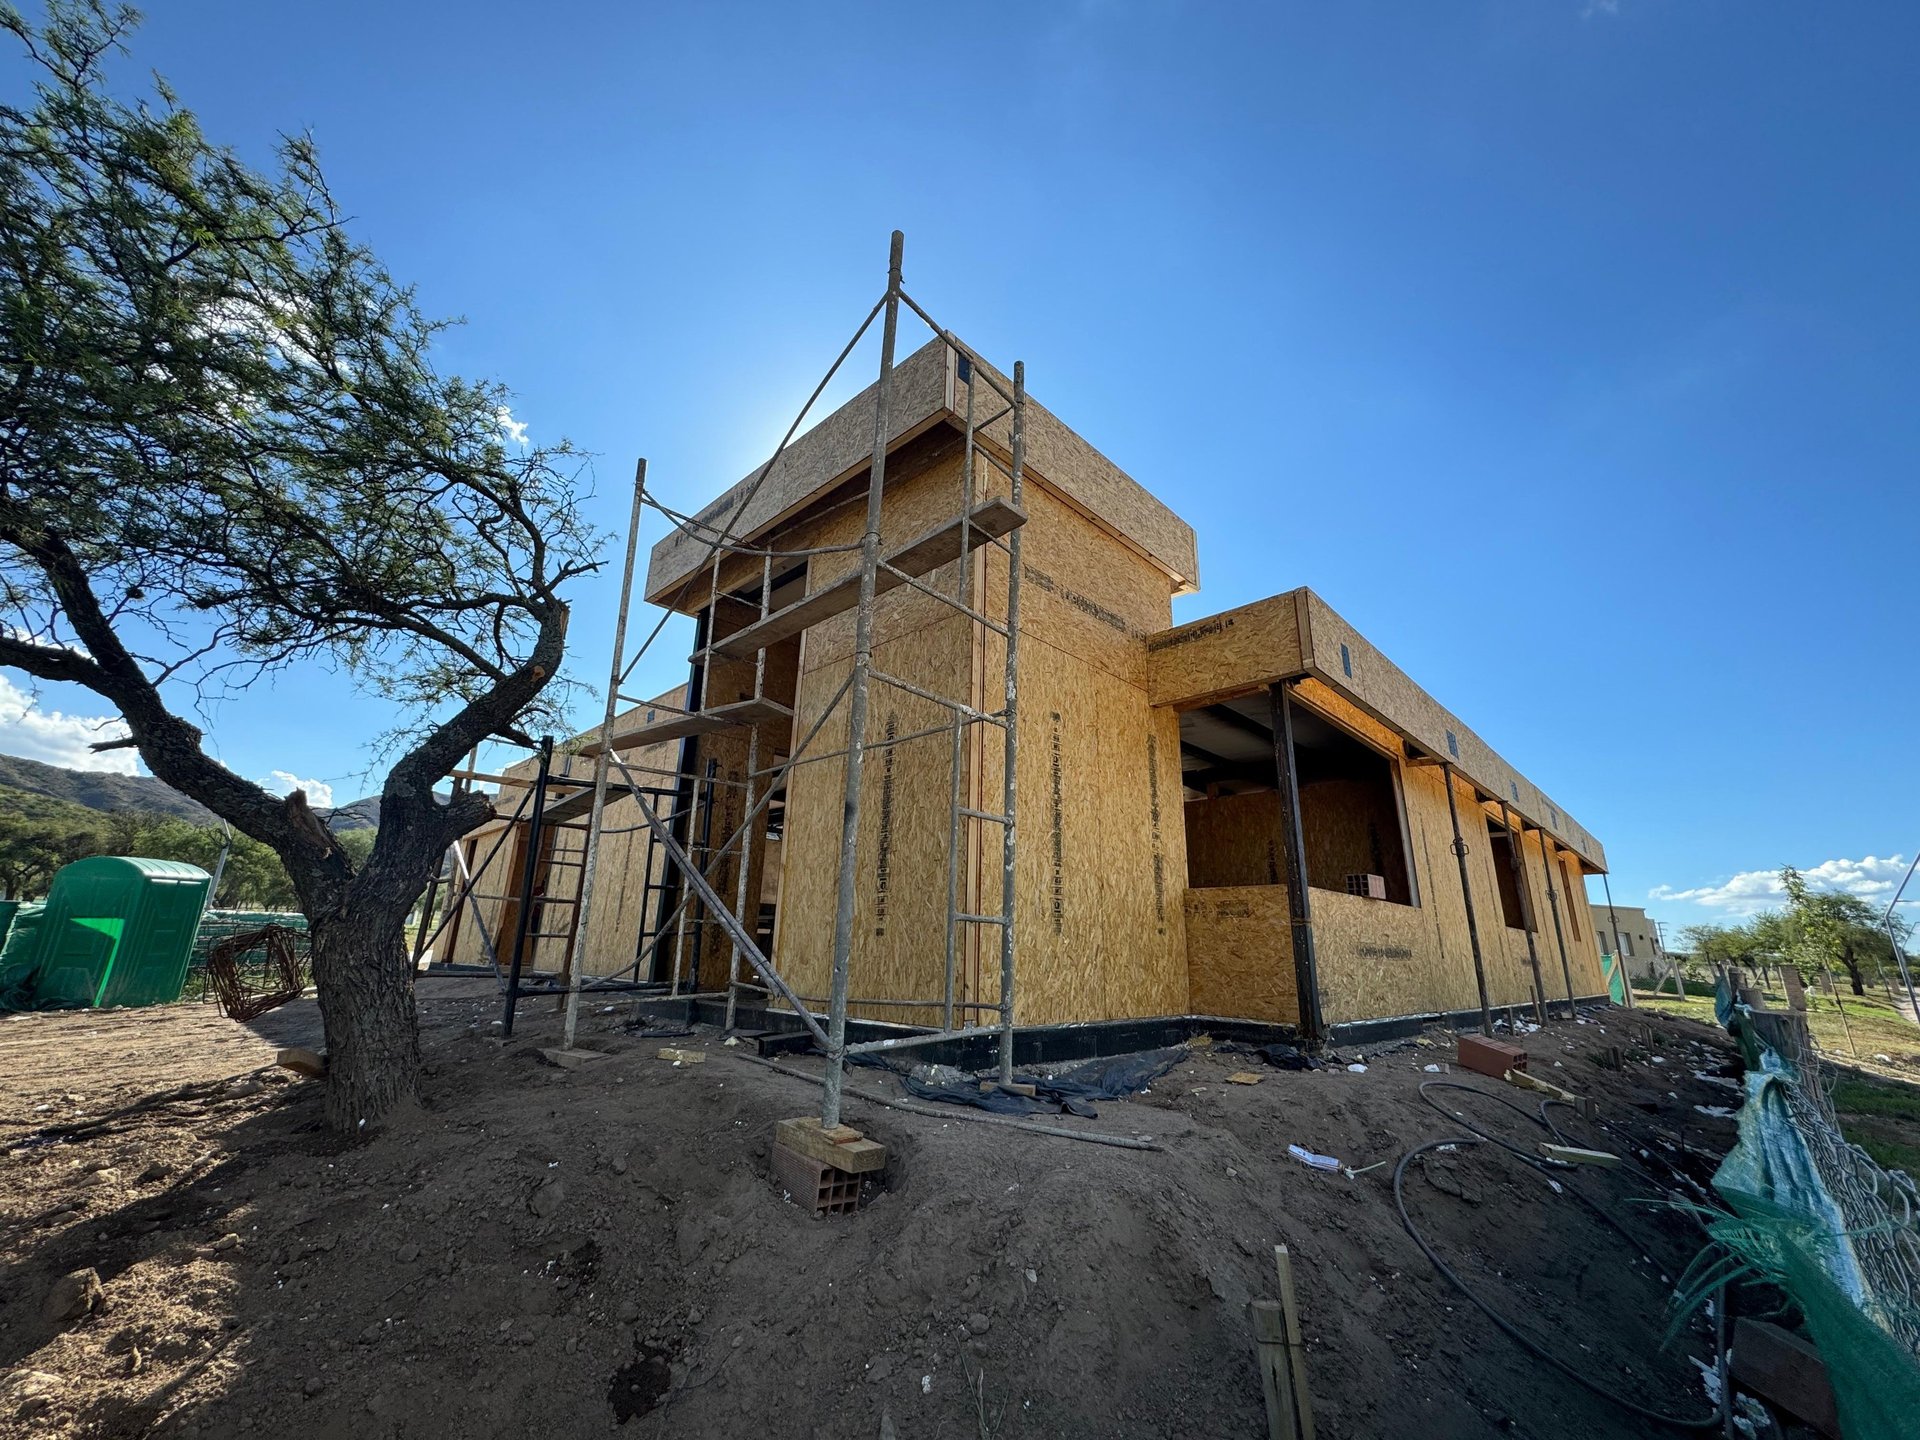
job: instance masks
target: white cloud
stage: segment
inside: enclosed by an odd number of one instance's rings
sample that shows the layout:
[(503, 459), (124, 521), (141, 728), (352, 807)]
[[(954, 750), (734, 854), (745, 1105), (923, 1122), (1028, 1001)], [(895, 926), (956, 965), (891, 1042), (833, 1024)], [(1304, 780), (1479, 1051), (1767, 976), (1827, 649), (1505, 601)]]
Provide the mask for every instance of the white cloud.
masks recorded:
[(0, 751), (66, 768), (131, 775), (139, 774), (136, 752), (129, 748), (96, 753), (89, 748), (95, 742), (125, 738), (131, 733), (125, 722), (113, 717), (71, 715), (39, 708), (33, 696), (18, 688), (6, 675), (0, 673)]
[(302, 779), (290, 772), (282, 770), (272, 770), (267, 778), (259, 779), (255, 783), (272, 792), (284, 795), (296, 790), (304, 791), (311, 805), (318, 808), (331, 808), (334, 802), (332, 785), (318, 779)]
[(496, 409), (496, 420), (503, 435), (513, 442), (525, 448), (529, 443), (526, 423), (515, 420), (509, 407), (501, 406)]
[[(1651, 900), (1690, 903), (1736, 916), (1745, 916), (1784, 904), (1787, 898), (1777, 869), (1740, 872), (1718, 884), (1688, 888), (1658, 885), (1648, 893)], [(1861, 859), (1830, 859), (1800, 871), (1811, 889), (1844, 892), (1883, 905), (1904, 877), (1911, 857), (1901, 856), (1877, 857), (1869, 855)], [(1908, 904), (1920, 904), (1920, 897), (1910, 886)]]

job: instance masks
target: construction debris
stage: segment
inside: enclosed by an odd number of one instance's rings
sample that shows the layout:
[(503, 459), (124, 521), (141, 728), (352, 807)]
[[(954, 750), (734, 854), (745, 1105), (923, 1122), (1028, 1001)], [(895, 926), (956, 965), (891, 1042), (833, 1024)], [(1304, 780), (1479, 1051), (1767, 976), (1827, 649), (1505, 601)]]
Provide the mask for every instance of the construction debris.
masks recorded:
[(1519, 1070), (1508, 1070), (1503, 1077), (1506, 1081), (1519, 1087), (1541, 1093), (1570, 1105), (1579, 1106), (1579, 1097), (1571, 1092)]
[(326, 1057), (318, 1052), (302, 1047), (288, 1047), (278, 1050), (275, 1065), (311, 1078), (324, 1077), (327, 1066)]
[(1525, 1071), (1528, 1062), (1527, 1052), (1521, 1047), (1510, 1042), (1476, 1035), (1462, 1034), (1458, 1040), (1457, 1062), (1464, 1068), (1498, 1079), (1510, 1071)]
[(1608, 1152), (1542, 1142), (1539, 1147), (1540, 1153), (1547, 1158), (1565, 1163), (1590, 1165), (1602, 1168), (1615, 1168), (1622, 1162), (1619, 1156)]
[(605, 1052), (573, 1048), (544, 1048), (539, 1051), (541, 1058), (550, 1064), (562, 1069), (573, 1070), (593, 1061), (609, 1058)]
[(882, 1144), (866, 1139), (861, 1132), (845, 1125), (823, 1128), (817, 1116), (780, 1120), (775, 1127), (776, 1143), (799, 1155), (849, 1174), (871, 1173), (882, 1169), (886, 1161), (886, 1147)]

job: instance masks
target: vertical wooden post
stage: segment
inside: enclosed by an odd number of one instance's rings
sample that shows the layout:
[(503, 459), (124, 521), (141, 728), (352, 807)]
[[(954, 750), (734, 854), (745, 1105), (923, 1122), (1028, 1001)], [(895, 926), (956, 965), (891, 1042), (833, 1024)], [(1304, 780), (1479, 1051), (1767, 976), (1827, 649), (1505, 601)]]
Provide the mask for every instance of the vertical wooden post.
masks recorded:
[(1298, 1440), (1285, 1322), (1281, 1305), (1277, 1302), (1256, 1300), (1249, 1304), (1249, 1313), (1255, 1340), (1267, 1415), (1269, 1440)]
[(1281, 815), (1281, 836), (1285, 853), (1292, 946), (1300, 1033), (1308, 1049), (1317, 1050), (1324, 1043), (1324, 1027), (1304, 847), (1290, 698), (1293, 681), (1284, 681), (1269, 687), (1270, 714)]
[(1275, 1245), (1275, 1259), (1284, 1321), (1291, 1388), (1295, 1409), (1295, 1428), (1300, 1440), (1315, 1440), (1315, 1427), (1305, 1365), (1304, 1339), (1298, 1311), (1289, 1251), (1285, 1245)]

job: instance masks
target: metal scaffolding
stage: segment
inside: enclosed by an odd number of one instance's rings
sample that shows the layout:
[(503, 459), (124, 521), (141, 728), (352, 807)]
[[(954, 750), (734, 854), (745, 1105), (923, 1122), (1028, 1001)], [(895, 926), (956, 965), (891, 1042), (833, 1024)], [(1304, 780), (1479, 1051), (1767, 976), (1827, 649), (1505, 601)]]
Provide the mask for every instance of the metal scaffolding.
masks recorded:
[[(539, 827), (586, 813), (577, 898), (566, 906), (565, 1045), (575, 1043), (581, 993), (596, 988), (580, 961), (598, 891), (607, 806), (631, 798), (649, 838), (647, 908), (627, 986), (646, 990), (641, 968), (656, 967), (670, 938), (673, 968), (664, 993), (725, 1002), (725, 1025), (731, 1030), (742, 998), (765, 997), (786, 1003), (829, 1058), (820, 1122), (837, 1126), (847, 1057), (978, 1035), (997, 1035), (999, 1076), (1012, 1080), (1016, 979), (1015, 897), (1019, 626), (1027, 400), (1023, 363), (1006, 383), (907, 294), (902, 283), (903, 236), (892, 234), (886, 290), (819, 382), (773, 454), (720, 516), (696, 517), (669, 508), (647, 489), (645, 460), (637, 466), (603, 718), (575, 752), (593, 758), (592, 783), (551, 777), (544, 747), (539, 776), (511, 822), (529, 826), (515, 938), (507, 965), (509, 1024), (532, 902)], [(857, 861), (865, 760), (872, 751), (945, 737), (952, 767), (947, 823), (943, 991), (929, 998), (852, 999)], [(845, 765), (829, 987), (825, 1000), (796, 994), (744, 913), (752, 896), (752, 836), (797, 766), (839, 758)], [(880, 361), (863, 530), (857, 543), (784, 550), (756, 546), (734, 532), (815, 405), (877, 319), (880, 323)], [(957, 518), (908, 544), (883, 550), (882, 534), (896, 349), (903, 309), (930, 328), (967, 384)], [(666, 707), (622, 689), (675, 613), (667, 609), (639, 646), (628, 648), (641, 517), (650, 508), (703, 548), (679, 594), (706, 576), (685, 707), (636, 728), (618, 729), (622, 706)], [(879, 595), (904, 585), (965, 615), (974, 647), (997, 635), (1004, 644), (1003, 699), (994, 710), (889, 673), (874, 663), (874, 619)], [(762, 740), (765, 726), (795, 722), (793, 709), (765, 695), (769, 648), (849, 609), (855, 626), (850, 671), (827, 705), (781, 759)], [(869, 698), (875, 685), (897, 689), (945, 710), (944, 722), (905, 734), (868, 735)], [(939, 1011), (937, 1029), (849, 1044), (850, 1005), (915, 1006)], [(999, 991), (993, 1001), (957, 997), (956, 971), (971, 931), (984, 938), (998, 931)], [(775, 609), (776, 569), (834, 554), (858, 554), (858, 569)], [(997, 826), (1002, 876), (997, 914), (963, 890), (960, 855)], [(696, 975), (702, 933), (709, 922), (723, 930), (730, 951), (725, 989), (696, 994), (683, 989), (690, 936)], [(747, 759), (741, 778), (694, 773), (695, 736), (746, 729)], [(971, 741), (982, 744), (998, 729), (1003, 754), (1001, 808), (984, 808), (965, 782)], [(711, 663), (720, 658), (753, 661), (753, 691), (747, 700), (708, 704)], [(972, 574), (975, 549), (997, 549), (1006, 557), (1004, 612), (996, 619)], [(679, 768), (669, 773), (629, 763), (622, 753), (673, 738), (683, 741)], [(717, 793), (742, 790), (743, 818), (717, 843), (711, 832)], [(708, 879), (716, 861), (738, 851), (733, 895), (721, 896)], [(848, 742), (838, 750), (812, 747), (844, 703)], [(984, 464), (1006, 478), (1006, 497), (979, 498)], [(722, 603), (751, 606), (755, 617), (721, 633)], [(484, 862), (449, 901), (448, 919), (473, 898)], [(973, 399), (983, 384), (1000, 407), (980, 417)], [(951, 590), (932, 583), (933, 572), (956, 560)], [(989, 441), (987, 430), (1008, 420), (1006, 446)], [(481, 926), (490, 961), (501, 971), (495, 940)], [(742, 566), (758, 569), (758, 587), (741, 585)], [(661, 884), (654, 884), (655, 854), (664, 857)]]

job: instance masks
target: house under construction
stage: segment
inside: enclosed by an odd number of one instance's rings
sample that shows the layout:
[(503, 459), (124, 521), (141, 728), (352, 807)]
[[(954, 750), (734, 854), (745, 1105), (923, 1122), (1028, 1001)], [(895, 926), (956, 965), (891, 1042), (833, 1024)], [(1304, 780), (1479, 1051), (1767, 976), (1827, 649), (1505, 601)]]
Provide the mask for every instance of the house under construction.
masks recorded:
[(997, 1030), (1010, 1050), (1014, 1027), (1191, 1015), (1288, 1024), (1311, 1041), (1357, 1022), (1569, 1004), (1607, 991), (1582, 877), (1605, 871), (1602, 847), (1568, 814), (1306, 588), (1175, 626), (1170, 602), (1199, 585), (1195, 535), (1165, 504), (1025, 394), (1023, 371), (999, 372), (946, 330), (896, 361), (896, 325), (921, 311), (901, 285), (897, 244), (887, 292), (868, 320), (884, 327), (881, 377), (696, 515), (666, 511), (637, 483), (635, 508), (660, 507), (673, 524), (640, 573), (629, 541), (628, 583), (647, 604), (693, 618), (695, 641), (685, 688), (638, 705), (620, 696), (632, 663), (624, 602), (606, 724), (578, 741), (506, 771), (500, 820), (463, 841), (436, 954), (556, 978), (551, 988), (614, 986), (696, 995), (804, 1022), (831, 1053)]

